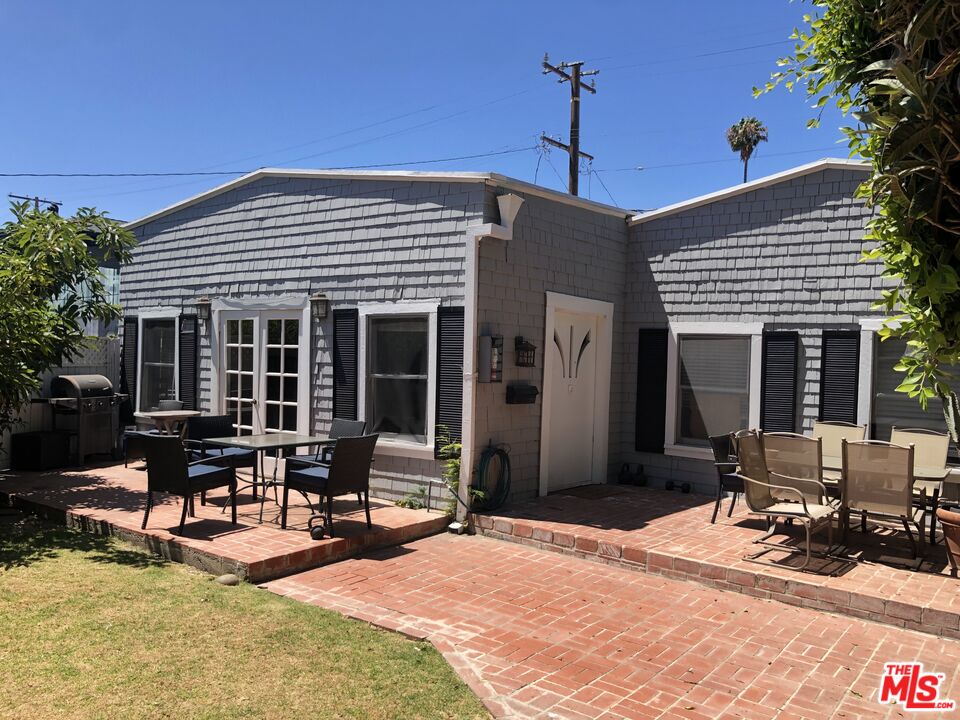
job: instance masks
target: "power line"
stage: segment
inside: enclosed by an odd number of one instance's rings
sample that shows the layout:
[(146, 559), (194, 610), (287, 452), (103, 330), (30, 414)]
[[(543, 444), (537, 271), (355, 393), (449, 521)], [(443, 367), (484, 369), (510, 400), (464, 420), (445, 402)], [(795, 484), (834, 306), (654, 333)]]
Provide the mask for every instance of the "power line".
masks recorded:
[[(693, 166), (731, 162), (739, 162), (739, 157), (731, 157), (729, 158), (703, 160), (675, 163), (625, 167), (594, 170), (595, 173), (602, 173), (636, 171), (640, 171)], [(836, 149), (836, 145), (827, 147), (814, 148), (803, 150), (774, 153), (765, 153), (756, 157), (775, 157), (795, 155), (817, 152)]]
[(0, 177), (80, 178), (90, 177), (94, 178), (105, 177), (117, 178), (130, 177), (170, 177), (203, 176), (238, 175), (250, 172), (249, 170), (233, 170), (231, 171), (196, 171), (174, 172), (70, 172), (0, 172)]
[[(46, 177), (69, 178), (108, 177), (187, 177), (194, 176), (239, 175), (248, 174), (254, 170), (242, 170), (213, 172), (205, 171), (169, 172), (142, 172), (108, 173), (85, 172), (75, 173), (39, 173), (35, 172), (19, 173), (0, 173), (0, 177)], [(363, 169), (409, 165), (420, 165), (497, 156), (533, 150), (538, 146), (526, 146), (497, 151), (443, 158), (387, 163), (380, 163), (364, 165), (342, 166), (334, 169)]]
[(618, 206), (618, 204), (607, 187), (601, 176), (596, 171), (591, 168), (591, 173), (596, 176), (598, 180), (610, 199), (613, 205)]

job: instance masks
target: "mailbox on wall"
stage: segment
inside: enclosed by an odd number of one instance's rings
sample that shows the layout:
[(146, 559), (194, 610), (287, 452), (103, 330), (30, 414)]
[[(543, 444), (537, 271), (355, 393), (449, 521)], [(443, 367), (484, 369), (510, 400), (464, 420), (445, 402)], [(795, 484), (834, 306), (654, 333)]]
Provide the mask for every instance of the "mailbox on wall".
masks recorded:
[(496, 335), (494, 336), (480, 336), (478, 343), (478, 381), (483, 383), (494, 382), (502, 382), (503, 348), (503, 336)]

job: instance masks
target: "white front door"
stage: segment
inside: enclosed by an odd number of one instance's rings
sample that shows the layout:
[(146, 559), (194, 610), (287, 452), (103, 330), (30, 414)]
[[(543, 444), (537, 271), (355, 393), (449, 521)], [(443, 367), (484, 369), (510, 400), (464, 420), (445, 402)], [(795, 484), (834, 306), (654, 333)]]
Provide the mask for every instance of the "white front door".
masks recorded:
[(546, 336), (547, 346), (544, 353), (544, 388), (542, 416), (540, 472), (540, 494), (572, 487), (605, 482), (607, 471), (610, 377), (612, 357), (612, 332), (613, 304), (554, 293), (547, 293)]
[(554, 354), (548, 391), (551, 396), (549, 486), (550, 491), (593, 483), (595, 413), (597, 334), (597, 317), (558, 310), (555, 314), (554, 332), (550, 351)]

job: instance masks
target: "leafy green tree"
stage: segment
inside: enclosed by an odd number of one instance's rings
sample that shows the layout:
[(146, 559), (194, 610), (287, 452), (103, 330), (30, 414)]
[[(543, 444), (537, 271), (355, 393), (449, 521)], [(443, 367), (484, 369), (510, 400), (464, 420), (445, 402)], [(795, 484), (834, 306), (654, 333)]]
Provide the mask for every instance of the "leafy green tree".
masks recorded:
[(744, 117), (726, 130), (726, 138), (732, 151), (739, 153), (743, 166), (743, 183), (747, 182), (748, 174), (748, 163), (759, 143), (768, 141), (768, 131), (761, 121), (754, 117)]
[(781, 68), (758, 94), (783, 84), (787, 89), (801, 88), (819, 110), (832, 101), (857, 124), (844, 128), (852, 155), (859, 154), (872, 164), (872, 173), (858, 191), (876, 209), (865, 237), (874, 244), (864, 257), (882, 260), (890, 286), (876, 307), (888, 315), (880, 335), (902, 337), (908, 350), (896, 369), (906, 374), (898, 389), (919, 400), (923, 408), (935, 397), (943, 403), (945, 418), (954, 443), (958, 442), (957, 424), (960, 413), (949, 367), (960, 362), (960, 70), (960, 4), (941, 0), (809, 0), (816, 10), (794, 34), (795, 51), (778, 62)]
[(76, 356), (89, 342), (83, 331), (84, 323), (96, 319), (107, 321), (120, 316), (120, 307), (110, 302), (99, 266), (101, 259), (128, 263), (135, 242), (131, 233), (114, 220), (93, 209), (82, 208), (71, 218), (62, 217), (53, 209), (32, 209), (29, 203), (12, 203), (13, 219), (0, 226), (0, 433), (12, 427), (22, 406), (39, 390), (43, 373)]

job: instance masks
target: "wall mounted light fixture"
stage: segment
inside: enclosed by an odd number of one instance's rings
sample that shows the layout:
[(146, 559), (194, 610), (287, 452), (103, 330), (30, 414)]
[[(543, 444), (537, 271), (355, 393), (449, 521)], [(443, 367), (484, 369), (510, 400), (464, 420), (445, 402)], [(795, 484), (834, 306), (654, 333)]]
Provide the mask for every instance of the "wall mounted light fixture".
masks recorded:
[(321, 292), (317, 292), (310, 295), (311, 315), (315, 320), (322, 320), (327, 317), (329, 309), (329, 301), (326, 295)]
[(198, 318), (202, 321), (207, 321), (210, 319), (211, 311), (211, 299), (207, 296), (202, 296), (195, 299), (195, 303)]

